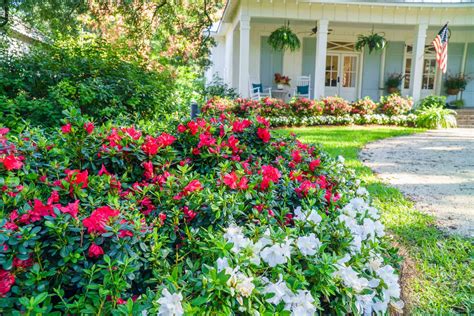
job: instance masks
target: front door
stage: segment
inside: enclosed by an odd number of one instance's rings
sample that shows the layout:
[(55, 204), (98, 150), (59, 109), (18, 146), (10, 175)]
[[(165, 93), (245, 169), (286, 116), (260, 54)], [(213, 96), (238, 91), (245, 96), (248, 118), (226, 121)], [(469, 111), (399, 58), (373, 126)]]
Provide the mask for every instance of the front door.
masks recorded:
[(325, 88), (325, 96), (332, 96), (337, 95), (347, 100), (352, 101), (357, 98), (357, 85), (358, 55), (347, 53), (328, 53), (326, 59)]
[(425, 56), (424, 60), (423, 69), (422, 87), (421, 92), (420, 94), (421, 98), (425, 98), (427, 96), (435, 94), (436, 71), (437, 68), (436, 63), (436, 58), (431, 56)]

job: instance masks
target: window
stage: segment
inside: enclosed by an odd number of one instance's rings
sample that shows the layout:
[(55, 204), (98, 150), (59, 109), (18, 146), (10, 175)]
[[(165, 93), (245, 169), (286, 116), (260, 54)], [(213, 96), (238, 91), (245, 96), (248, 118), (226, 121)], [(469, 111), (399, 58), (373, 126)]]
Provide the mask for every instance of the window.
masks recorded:
[(405, 74), (403, 88), (405, 89), (409, 89), (410, 87), (410, 81), (411, 63), (411, 57), (407, 57), (405, 63), (405, 71), (404, 76)]
[(339, 56), (333, 55), (327, 55), (326, 58), (326, 67), (325, 82), (325, 86), (330, 87), (336, 87), (337, 85), (338, 70)]
[(425, 57), (424, 61), (423, 72), (422, 85), (422, 89), (425, 89), (430, 90), (434, 89), (436, 73), (436, 59), (433, 57)]

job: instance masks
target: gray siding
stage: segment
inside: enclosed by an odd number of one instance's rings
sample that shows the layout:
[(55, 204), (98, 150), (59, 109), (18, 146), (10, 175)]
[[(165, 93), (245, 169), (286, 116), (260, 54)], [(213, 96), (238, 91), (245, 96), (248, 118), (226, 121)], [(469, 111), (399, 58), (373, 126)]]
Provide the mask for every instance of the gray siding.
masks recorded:
[(403, 62), (405, 46), (405, 42), (388, 42), (386, 48), (385, 60), (384, 81), (387, 79), (390, 74), (395, 73), (402, 73), (404, 60)]
[(274, 51), (268, 43), (267, 44), (268, 37), (262, 35), (261, 39), (260, 62), (260, 80), (264, 87), (270, 87), (274, 86), (274, 73), (282, 73), (283, 67), (283, 53), (278, 51)]
[[(440, 93), (446, 96), (445, 81), (448, 75), (455, 75), (460, 73), (462, 65), (462, 61), (464, 50), (464, 43), (450, 43), (448, 47), (448, 54), (447, 73), (442, 76)], [(451, 101), (457, 99), (453, 96), (448, 96), (448, 101)]]
[(369, 96), (374, 100), (378, 100), (380, 96), (379, 85), (380, 74), (381, 60), (381, 52), (375, 51), (369, 54), (367, 49), (364, 52), (362, 82), (362, 87), (361, 94), (362, 97)]
[[(301, 74), (307, 76), (311, 76), (312, 83), (314, 81), (315, 67), (316, 45), (316, 37), (303, 37), (302, 58), (302, 69)], [(311, 94), (311, 97), (313, 97), (313, 86), (310, 90)]]

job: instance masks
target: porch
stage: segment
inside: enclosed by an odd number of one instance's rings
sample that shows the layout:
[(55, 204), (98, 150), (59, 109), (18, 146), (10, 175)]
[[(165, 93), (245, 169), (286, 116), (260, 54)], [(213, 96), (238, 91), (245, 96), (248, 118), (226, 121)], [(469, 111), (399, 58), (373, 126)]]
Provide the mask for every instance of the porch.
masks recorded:
[[(241, 5), (247, 4), (246, 10), (241, 7), (233, 22), (222, 24), (220, 33), (226, 36), (215, 36), (217, 44), (213, 52), (213, 66), (210, 72), (217, 73), (227, 83), (236, 88), (243, 97), (249, 97), (249, 83), (256, 81), (267, 87), (277, 88), (273, 78), (275, 73), (280, 73), (291, 78), (293, 84), (299, 76), (311, 76), (310, 97), (317, 98), (332, 95), (338, 95), (348, 100), (353, 100), (367, 95), (376, 100), (385, 93), (385, 82), (390, 74), (397, 73), (404, 75), (401, 90), (402, 95), (411, 95), (416, 101), (430, 94), (445, 94), (444, 81), (448, 74), (474, 73), (474, 24), (471, 19), (466, 21), (458, 18), (459, 24), (450, 26), (452, 33), (449, 44), (447, 74), (442, 74), (436, 65), (435, 53), (431, 42), (443, 24), (440, 17), (440, 22), (431, 24), (429, 18), (419, 23), (419, 16), (413, 17), (418, 11), (396, 6), (386, 10), (365, 6), (329, 4), (286, 3), (285, 6), (307, 7), (312, 12), (320, 6), (319, 19), (301, 18), (309, 14), (299, 9), (293, 14), (285, 12), (286, 18), (277, 17), (276, 9), (283, 4), (243, 1)], [(284, 52), (274, 51), (267, 42), (268, 36), (285, 22), (289, 22), (293, 31), (300, 38), (301, 48), (294, 52)], [(368, 34), (373, 30), (378, 33), (383, 33), (388, 42), (384, 50), (371, 52), (354, 50), (358, 34)], [(462, 96), (467, 106), (474, 106), (474, 83), (470, 82)], [(395, 24), (394, 19), (404, 12), (409, 16)], [(273, 8), (272, 17), (268, 17), (263, 7)], [(344, 22), (340, 20), (349, 20), (352, 13), (357, 15), (357, 21)], [(448, 101), (462, 97), (458, 96), (448, 96)], [(433, 10), (429, 14), (434, 16), (437, 11)], [(452, 10), (444, 10), (450, 15)], [(288, 90), (295, 89), (294, 84)], [(344, 12), (346, 17), (340, 17)]]

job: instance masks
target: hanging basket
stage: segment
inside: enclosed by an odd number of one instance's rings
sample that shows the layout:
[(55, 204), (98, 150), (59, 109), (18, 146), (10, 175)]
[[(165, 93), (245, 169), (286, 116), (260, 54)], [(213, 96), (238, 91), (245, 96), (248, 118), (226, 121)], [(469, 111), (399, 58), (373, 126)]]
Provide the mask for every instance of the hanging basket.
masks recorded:
[(356, 50), (360, 51), (365, 47), (369, 48), (368, 49), (370, 54), (374, 51), (383, 50), (387, 42), (384, 36), (384, 33), (374, 33), (372, 30), (372, 33), (368, 35), (359, 34), (358, 39), (355, 45)]
[(300, 48), (301, 44), (299, 39), (297, 35), (293, 32), (289, 26), (289, 21), (288, 23), (272, 32), (268, 39), (268, 43), (274, 50), (279, 51), (284, 51), (286, 50), (295, 51)]

